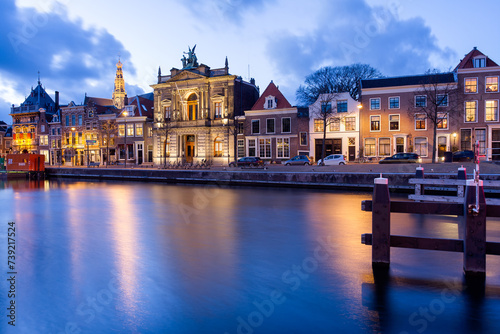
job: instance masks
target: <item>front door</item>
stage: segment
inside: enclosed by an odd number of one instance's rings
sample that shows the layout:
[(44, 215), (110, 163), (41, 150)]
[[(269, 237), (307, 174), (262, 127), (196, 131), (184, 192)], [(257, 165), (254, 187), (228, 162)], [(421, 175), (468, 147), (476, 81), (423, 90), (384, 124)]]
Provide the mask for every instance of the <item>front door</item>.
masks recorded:
[(143, 146), (142, 144), (138, 144), (138, 153), (137, 151), (138, 157), (137, 157), (138, 159), (138, 164), (142, 164), (143, 162)]
[(195, 154), (195, 136), (193, 135), (190, 135), (186, 136), (186, 161), (187, 163), (191, 163), (193, 162), (193, 158)]
[(444, 154), (446, 150), (447, 146), (447, 138), (443, 136), (439, 136), (441, 137), (438, 137), (438, 157), (440, 158), (444, 157)]
[(355, 146), (349, 146), (348, 148), (348, 152), (349, 156), (348, 157), (348, 161), (354, 161), (355, 159)]

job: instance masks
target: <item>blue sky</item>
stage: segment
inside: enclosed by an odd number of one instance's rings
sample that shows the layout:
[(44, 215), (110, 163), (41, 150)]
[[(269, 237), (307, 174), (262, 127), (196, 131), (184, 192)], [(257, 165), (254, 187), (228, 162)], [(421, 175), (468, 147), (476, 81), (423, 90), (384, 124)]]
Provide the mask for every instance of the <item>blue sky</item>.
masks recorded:
[(81, 103), (86, 92), (89, 96), (111, 97), (116, 63), (119, 54), (124, 64), (124, 74), (128, 95), (151, 91), (150, 85), (155, 83), (159, 65), (165, 74), (173, 67), (181, 68), (182, 53), (195, 44), (198, 61), (214, 68), (223, 67), (227, 55), (231, 74), (241, 75), (245, 79), (254, 77), (262, 92), (273, 79), (290, 102), (295, 104), (295, 92), (306, 76), (322, 66), (336, 66), (359, 62), (369, 64), (388, 76), (423, 73), (430, 68), (451, 69), (475, 46), (493, 59), (500, 62), (500, 44), (494, 42), (500, 28), (496, 24), (500, 2), (492, 0), (478, 0), (472, 5), (471, 1), (417, 0), (203, 0), (182, 1), (166, 0), (121, 1), (83, 0), (1, 0), (0, 5), (0, 35), (2, 50), (0, 57), (0, 120), (11, 122), (9, 114), (11, 104), (19, 105), (37, 82), (37, 71), (41, 73), (41, 81), (49, 93), (60, 91), (62, 103), (74, 102)]

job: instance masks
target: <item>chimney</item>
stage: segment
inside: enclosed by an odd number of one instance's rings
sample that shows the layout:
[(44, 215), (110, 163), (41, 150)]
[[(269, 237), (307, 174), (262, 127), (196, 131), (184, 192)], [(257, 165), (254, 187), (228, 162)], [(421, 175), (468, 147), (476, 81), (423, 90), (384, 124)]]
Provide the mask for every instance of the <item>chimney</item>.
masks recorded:
[(59, 92), (57, 91), (55, 91), (55, 112), (57, 112), (59, 108)]

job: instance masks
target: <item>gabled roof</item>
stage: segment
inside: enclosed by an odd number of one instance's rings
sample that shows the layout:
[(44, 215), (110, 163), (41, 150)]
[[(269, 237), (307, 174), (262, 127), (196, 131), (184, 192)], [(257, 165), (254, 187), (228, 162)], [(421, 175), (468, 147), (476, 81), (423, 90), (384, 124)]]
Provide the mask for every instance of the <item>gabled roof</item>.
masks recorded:
[(499, 66), (498, 64), (485, 55), (475, 47), (460, 61), (460, 62), (455, 69), (455, 70), (459, 69), (474, 68), (473, 60), (475, 57), (482, 56), (486, 57), (486, 67), (494, 67)]
[(137, 107), (134, 110), (134, 115), (135, 117), (144, 116), (151, 119), (153, 118), (153, 111), (154, 101), (145, 98), (139, 95), (128, 99), (128, 105), (133, 105)]
[(113, 99), (102, 98), (85, 96), (85, 98), (84, 105), (88, 105), (88, 104), (91, 100), (97, 106), (114, 106)]
[(273, 109), (281, 109), (292, 108), (292, 106), (284, 96), (275, 84), (271, 81), (267, 88), (265, 90), (260, 97), (253, 106), (250, 110), (263, 110), (266, 99), (269, 96), (274, 96), (277, 101), (277, 107)]
[(430, 74), (410, 76), (395, 77), (375, 79), (367, 79), (361, 80), (361, 85), (362, 89), (377, 88), (391, 87), (406, 86), (410, 86), (434, 83), (444, 84), (448, 83), (452, 83), (456, 81), (455, 76), (453, 72), (445, 72), (447, 73)]
[(49, 112), (51, 112), (56, 103), (52, 99), (49, 94), (47, 94), (45, 90), (42, 86), (40, 81), (38, 81), (38, 85), (34, 88), (25, 100), (20, 106), (33, 105), (37, 105), (41, 108), (45, 108)]

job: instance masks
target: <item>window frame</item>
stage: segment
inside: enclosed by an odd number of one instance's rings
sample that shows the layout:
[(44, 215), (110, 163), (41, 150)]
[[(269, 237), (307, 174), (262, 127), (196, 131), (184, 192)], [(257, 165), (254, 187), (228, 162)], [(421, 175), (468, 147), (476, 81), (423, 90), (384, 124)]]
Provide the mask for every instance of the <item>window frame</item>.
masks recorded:
[[(484, 120), (489, 123), (492, 122), (498, 122), (499, 120), (499, 100), (497, 99), (488, 99), (484, 101)], [(493, 120), (487, 120), (487, 108), (488, 110), (487, 103), (490, 102), (496, 102), (495, 115), (495, 119)]]
[[(416, 153), (421, 157), (428, 157), (429, 155), (429, 144), (428, 137), (415, 137), (414, 140), (414, 152), (410, 152), (412, 153)], [(426, 149), (425, 155), (417, 152), (417, 139), (424, 139), (425, 141), (426, 146), (425, 151)]]
[[(355, 116), (348, 116), (350, 117), (345, 117), (344, 126), (344, 130), (347, 131), (356, 131), (357, 124)], [(348, 127), (348, 119), (351, 120), (353, 120), (353, 122), (349, 122), (349, 123), (353, 123), (354, 127), (353, 129), (349, 128)]]
[[(427, 120), (428, 118), (425, 113), (416, 113), (414, 119), (414, 127), (415, 131), (427, 131)], [(424, 117), (424, 126), (426, 126), (422, 129), (417, 128), (417, 123), (418, 115), (423, 115)]]
[[(291, 123), (291, 117), (284, 117), (282, 118), (281, 119), (281, 133), (291, 133), (292, 126)], [(289, 126), (289, 131), (284, 131), (284, 121), (287, 120), (289, 121), (288, 128)]]
[[(447, 112), (438, 112), (437, 115), (438, 120), (441, 119), (445, 119), (446, 125), (446, 127), (440, 127), (438, 122), (436, 125), (436, 128), (438, 131), (443, 130), (448, 130), (449, 128), (449, 113)], [(444, 114), (446, 116), (440, 118), (439, 116), (440, 114)]]
[[(381, 110), (381, 98), (379, 97), (377, 98), (370, 98), (370, 110)], [(378, 108), (372, 108), (373, 106), (372, 101), (378, 101)]]
[[(401, 118), (400, 114), (390, 114), (388, 115), (389, 119), (388, 130), (392, 132), (399, 131), (401, 131)], [(398, 128), (396, 129), (391, 129), (391, 116), (398, 116)]]
[[(373, 157), (377, 156), (377, 142), (376, 138), (372, 137), (369, 137), (364, 139), (364, 148), (365, 148), (364, 152), (364, 156), (367, 157)], [(369, 146), (367, 145), (373, 145), (373, 154), (367, 154), (367, 150), (365, 149)], [(367, 144), (368, 139), (369, 141), (373, 140), (373, 144)]]
[[(388, 97), (388, 109), (394, 110), (399, 109), (401, 108), (400, 101), (400, 96), (392, 96)], [(391, 104), (391, 99), (397, 99), (397, 107), (392, 107)]]
[[(391, 156), (392, 151), (391, 146), (391, 138), (389, 137), (382, 137), (378, 138), (378, 150), (379, 156), (384, 157)], [(388, 144), (385, 144), (384, 145), (384, 149), (386, 145), (388, 145), (388, 150), (386, 154), (382, 154), (381, 145), (381, 140), (387, 140)]]
[[(486, 76), (485, 79), (485, 93), (498, 93), (499, 91), (499, 76)], [(487, 90), (488, 86), (487, 80), (490, 78), (496, 78), (496, 90), (493, 91), (489, 91)]]
[[(338, 100), (336, 101), (337, 113), (347, 113), (348, 111), (348, 100), (346, 99), (342, 99), (344, 100)], [(345, 110), (342, 109), (341, 111), (340, 106), (344, 107), (345, 104)]]
[[(427, 95), (416, 95), (414, 101), (414, 107), (417, 108), (423, 108), (427, 107)], [(424, 98), (424, 104), (422, 105), (417, 105), (417, 99), (419, 98)]]
[[(464, 78), (464, 94), (477, 94), (478, 92), (478, 77), (468, 77)], [(471, 85), (467, 85), (467, 81), (470, 80), (475, 80), (475, 91), (471, 91), (469, 92), (467, 91), (467, 87), (471, 87)]]
[[(299, 132), (299, 146), (308, 146), (308, 132), (306, 131), (301, 131), (303, 132)], [(305, 142), (304, 144), (302, 139), (303, 139), (302, 135), (305, 134)]]
[[(276, 123), (275, 118), (266, 118), (266, 134), (275, 134), (276, 132)], [(269, 131), (269, 127), (270, 123), (268, 122), (272, 121), (272, 131)]]
[[(476, 100), (470, 100), (468, 101), (464, 101), (464, 123), (477, 123), (478, 121), (478, 101)], [(470, 102), (474, 102), (475, 104), (475, 111), (474, 120), (472, 121), (468, 121), (467, 118), (467, 104)]]
[(439, 104), (438, 107), (448, 107), (449, 105), (449, 94), (436, 94), (436, 97), (437, 101), (435, 102), (439, 101), (439, 96), (446, 96), (446, 104)]
[[(255, 120), (251, 120), (251, 134), (260, 134), (260, 119), (253, 119)], [(257, 124), (257, 126), (258, 132), (253, 131), (255, 130), (255, 124)]]
[[(381, 132), (381, 115), (370, 115), (370, 132)], [(373, 117), (377, 117), (379, 118), (378, 121), (379, 122), (378, 126), (378, 130), (373, 130), (372, 125), (373, 121), (372, 120)]]

